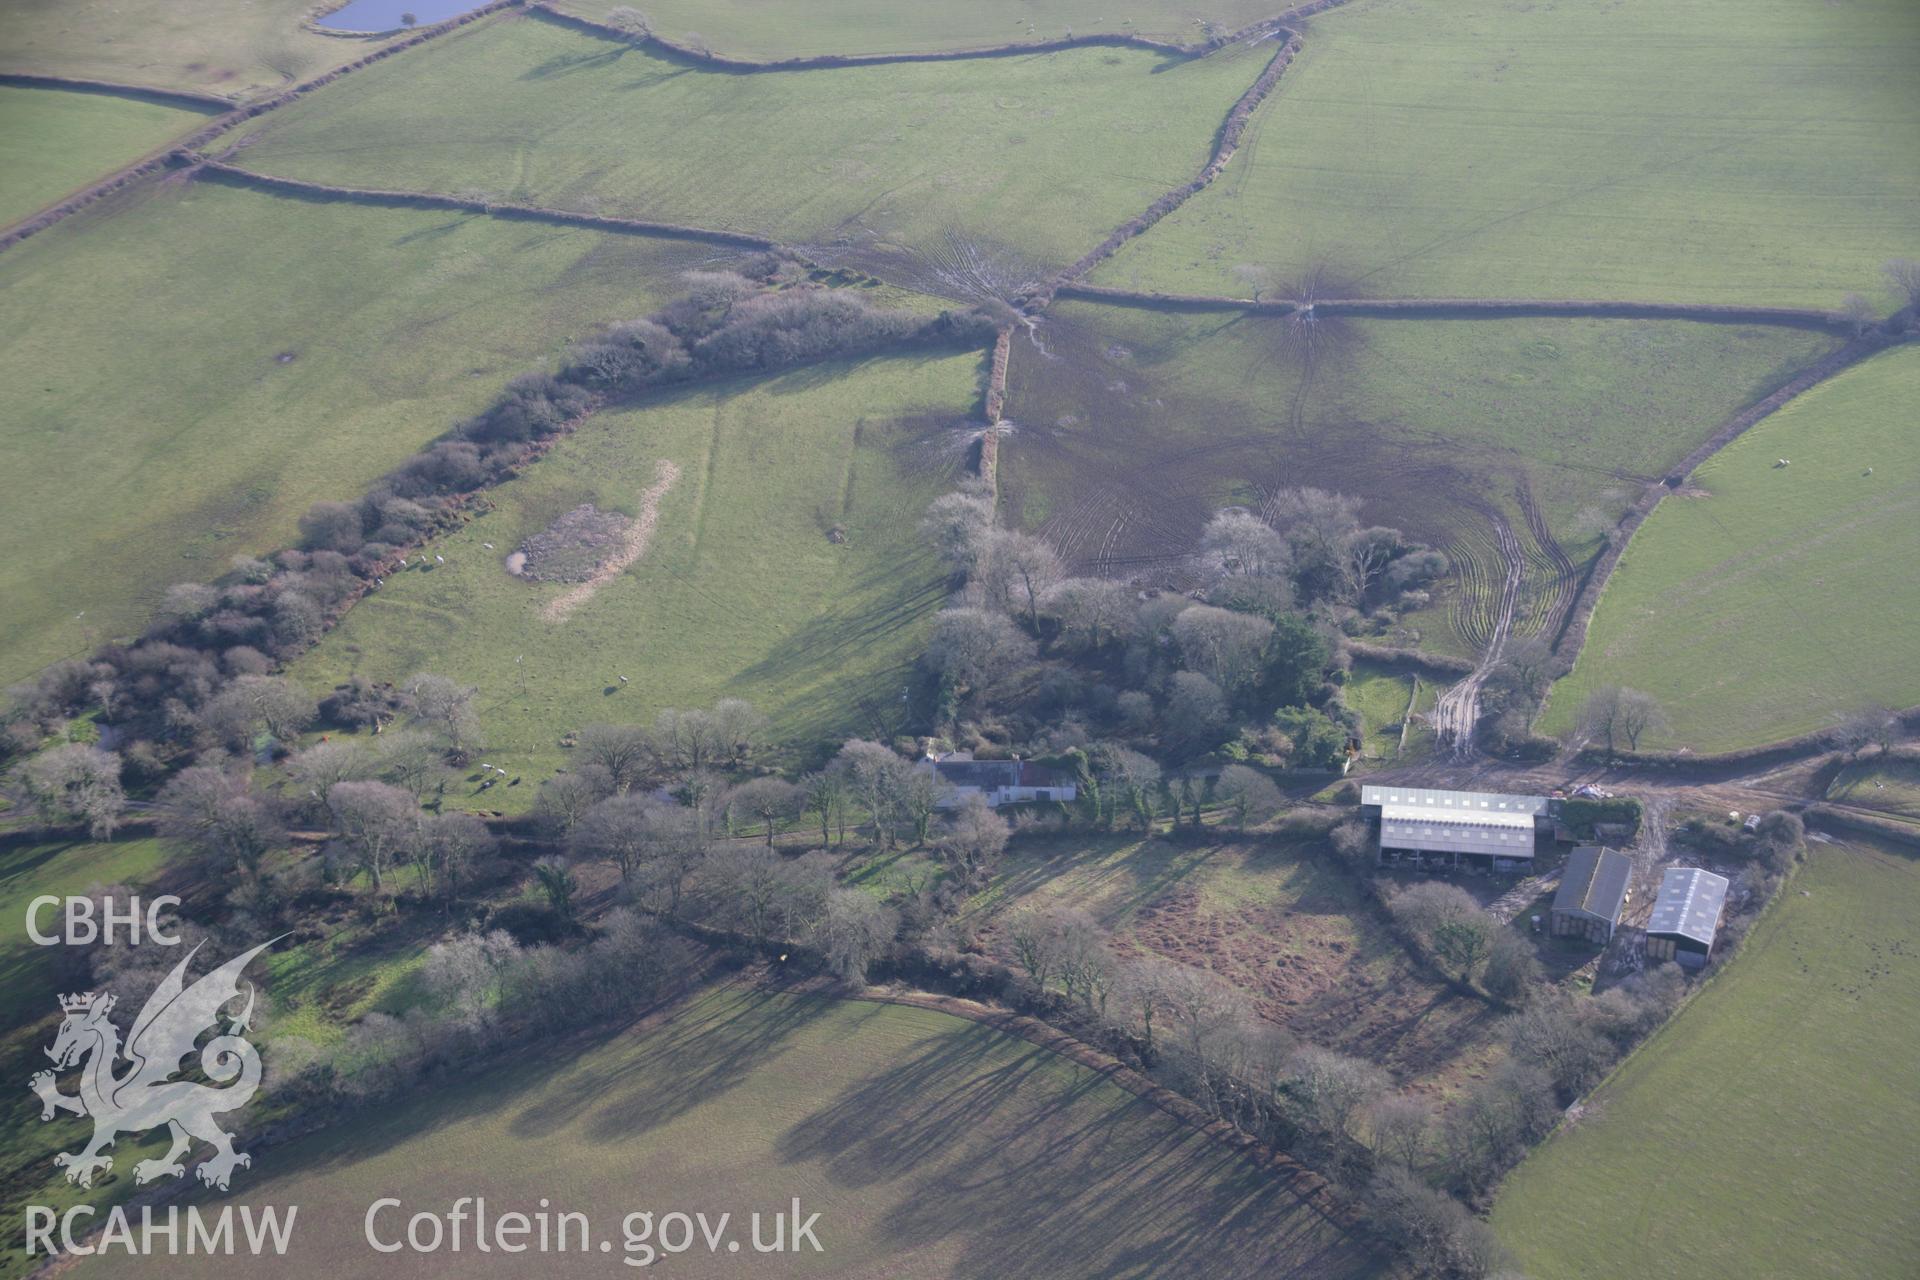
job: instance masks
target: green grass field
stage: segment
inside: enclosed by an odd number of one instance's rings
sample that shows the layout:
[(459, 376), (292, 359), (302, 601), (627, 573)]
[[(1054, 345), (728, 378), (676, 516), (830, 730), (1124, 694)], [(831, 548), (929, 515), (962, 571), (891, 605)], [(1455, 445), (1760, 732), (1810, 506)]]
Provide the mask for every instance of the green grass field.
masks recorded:
[(1920, 447), (1912, 431), (1912, 410), (1920, 391), (1920, 349), (1906, 347), (1884, 353), (1799, 397), (1699, 468), (1692, 482), (1708, 496), (1669, 496), (1642, 526), (1607, 586), (1575, 670), (1556, 687), (1542, 730), (1570, 732), (1589, 691), (1611, 683), (1641, 688), (1662, 700), (1672, 729), (1650, 745), (1714, 751), (1745, 747), (1819, 729), (1874, 701), (1902, 708), (1920, 701), (1920, 637), (1910, 624), (1920, 606), (1920, 578), (1910, 570), (1920, 552)]
[[(1276, 1266), (1303, 1280), (1371, 1275), (1371, 1264), (1327, 1222), (1241, 1158), (1065, 1058), (970, 1022), (918, 1009), (724, 989), (702, 995), (659, 1027), (514, 1057), (494, 1070), (267, 1152), (234, 1185), (237, 1203), (299, 1205), (298, 1231), (285, 1263), (297, 1273), (369, 1274), (384, 1261), (365, 1244), (362, 1224), (371, 1200), (386, 1194), (441, 1212), (459, 1195), (486, 1196), (492, 1213), (539, 1204), (585, 1213), (613, 1254), (544, 1254), (541, 1275), (605, 1275), (622, 1255), (622, 1218), (631, 1211), (732, 1213), (736, 1238), (750, 1239), (749, 1214), (786, 1210), (795, 1196), (814, 1214), (821, 1254), (750, 1258), (768, 1275), (928, 1277), (1272, 1275)], [(83, 1275), (238, 1276), (257, 1266), (247, 1259), (165, 1258), (97, 1263)], [(405, 1258), (407, 1275), (525, 1275), (526, 1258), (475, 1253)], [(663, 1260), (675, 1276), (739, 1275), (742, 1259), (699, 1250)]]
[(296, 517), (315, 499), (356, 499), (373, 479), (488, 400), (504, 383), (599, 324), (645, 314), (676, 289), (672, 272), (708, 252), (688, 245), (465, 216), (283, 199), (208, 183), (157, 185), (94, 207), (0, 257), (0, 286), (9, 301), (0, 318), (0, 447), (10, 462), (4, 490), (9, 552), (0, 565), (0, 684), (25, 678), (45, 663), (137, 629), (168, 584), (219, 575), (234, 554), (269, 551), (292, 540)]
[[(1495, 561), (1491, 519), (1498, 512), (1534, 547), (1524, 512), (1529, 502), (1575, 566), (1585, 561), (1640, 487), (1665, 473), (1729, 416), (1832, 347), (1826, 336), (1780, 329), (1670, 322), (1533, 319), (1456, 321), (1336, 320), (1313, 322), (1235, 314), (1175, 314), (1073, 301), (1055, 307), (1040, 331), (1046, 354), (1024, 341), (1014, 343), (1008, 409), (1018, 428), (1003, 455), (1002, 476), (1009, 517), (1045, 531), (1076, 564), (1132, 567), (1191, 551), (1211, 510), (1228, 502), (1255, 504), (1280, 487), (1309, 484), (1362, 497), (1366, 520), (1400, 527), (1446, 550), (1461, 567), (1488, 581)], [(1444, 602), (1417, 620), (1420, 643), (1445, 649), (1454, 623)], [(1553, 579), (1542, 555), (1527, 583), (1544, 600), (1571, 582), (1564, 570)]]
[[(67, 841), (33, 842), (11, 835), (0, 843), (0, 928), (0, 1030), (11, 1030), (54, 1011), (56, 961), (64, 948), (35, 946), (29, 939), (24, 925), (30, 900), (43, 895), (79, 895), (96, 886), (123, 884), (136, 887), (155, 873), (165, 859), (166, 849), (153, 838), (125, 838), (109, 842)], [(44, 910), (38, 924), (43, 932), (60, 932), (58, 908)]]
[(317, 7), (312, 0), (79, 0), (0, 0), (0, 70), (95, 79), (148, 87), (201, 91), (242, 98), (261, 94), (313, 76), (364, 55), (381, 42), (318, 35), (300, 26), (301, 16)]
[(83, 187), (202, 123), (209, 113), (137, 98), (0, 85), (0, 170), (8, 176), (0, 194), (0, 227), (21, 219)]
[[(832, 54), (898, 54), (974, 48), (1075, 35), (1135, 34), (1190, 44), (1204, 39), (1203, 18), (1235, 30), (1288, 8), (1284, 0), (1219, 0), (1200, 9), (1177, 0), (1116, 4), (1103, 0), (970, 0), (965, 5), (936, 0), (812, 0), (801, 7), (781, 0), (655, 0), (644, 8), (656, 31), (679, 40), (696, 33), (718, 51), (731, 56), (777, 58)], [(617, 6), (609, 0), (571, 0), (562, 8), (600, 21)]]
[(1898, 1280), (1909, 1275), (1920, 1241), (1920, 1185), (1911, 1155), (1920, 1139), (1920, 1100), (1907, 1069), (1920, 1043), (1920, 968), (1910, 924), (1920, 901), (1920, 867), (1913, 859), (1858, 846), (1817, 849), (1728, 969), (1620, 1068), (1598, 1092), (1596, 1118), (1547, 1142), (1509, 1177), (1491, 1219), (1528, 1274), (1579, 1280), (1668, 1272), (1715, 1280), (1767, 1275), (1809, 1280)]
[[(494, 510), (429, 549), (447, 563), (391, 577), (291, 672), (316, 691), (354, 672), (394, 681), (426, 668), (478, 686), (490, 762), (538, 776), (564, 762), (558, 738), (588, 723), (646, 721), (660, 708), (708, 705), (722, 696), (747, 697), (771, 714), (783, 742), (814, 746), (837, 734), (891, 732), (928, 615), (944, 601), (945, 580), (915, 530), (924, 508), (957, 474), (956, 424), (963, 424), (978, 394), (980, 356), (962, 353), (814, 367), (768, 380), (677, 393), (637, 408), (600, 413), (523, 476), (493, 491)], [(644, 556), (561, 622), (541, 611), (570, 588), (513, 578), (502, 560), (528, 537), (585, 502), (635, 515), (663, 459), (680, 473), (659, 501), (656, 531)], [(521, 808), (534, 788), (489, 790), (481, 804)]]
[[(0, 1167), (7, 1174), (0, 1188), (0, 1214), (17, 1223), (25, 1202), (63, 1206), (94, 1198), (64, 1183), (49, 1158), (62, 1142), (74, 1150), (81, 1130), (69, 1128), (59, 1134), (40, 1120), (40, 1104), (25, 1085), (31, 1074), (49, 1065), (43, 1051), (50, 1044), (61, 1016), (57, 996), (85, 987), (84, 966), (75, 964), (74, 948), (34, 945), (25, 931), (26, 910), (33, 897), (81, 895), (97, 887), (123, 884), (138, 891), (158, 878), (168, 850), (154, 838), (125, 837), (109, 842), (62, 840), (36, 842), (16, 834), (0, 840), (0, 961), (0, 1065), (19, 1085), (0, 1096)], [(0, 1253), (0, 1276), (24, 1273), (24, 1258), (10, 1230), (10, 1246)], [(132, 1178), (124, 1177), (97, 1198), (102, 1204), (130, 1195)], [(61, 933), (60, 908), (44, 909), (38, 922), (42, 932)]]
[(790, 241), (944, 254), (951, 234), (980, 243), (1011, 283), (1021, 280), (1022, 261), (1070, 262), (1166, 190), (1194, 177), (1225, 114), (1263, 66), (1265, 53), (1239, 50), (1188, 63), (1130, 50), (1097, 49), (1040, 56), (746, 76), (705, 72), (536, 19), (478, 23), (238, 128), (239, 163), (255, 170), (350, 186), (469, 191), (530, 203), (750, 231)]
[(1608, 298), (1831, 307), (1850, 289), (1877, 295), (1882, 262), (1920, 249), (1920, 170), (1910, 160), (1920, 125), (1920, 10), (1906, 0), (1708, 0), (1522, 5), (1499, 0), (1365, 0), (1310, 19), (1303, 53), (1258, 114), (1242, 152), (1219, 181), (1095, 273), (1101, 284), (1247, 296), (1246, 266), (1287, 292), (1309, 280), (1320, 296)]
[[(1400, 755), (1401, 724), (1410, 717), (1414, 700), (1415, 678), (1411, 675), (1389, 670), (1375, 663), (1356, 660), (1344, 688), (1344, 701), (1363, 716), (1365, 723), (1364, 755), (1370, 759), (1391, 761)], [(1407, 735), (1411, 746), (1412, 729)]]
[(1920, 822), (1920, 761), (1910, 757), (1879, 759), (1870, 757), (1842, 769), (1827, 790), (1827, 800), (1881, 810), (1894, 817)]

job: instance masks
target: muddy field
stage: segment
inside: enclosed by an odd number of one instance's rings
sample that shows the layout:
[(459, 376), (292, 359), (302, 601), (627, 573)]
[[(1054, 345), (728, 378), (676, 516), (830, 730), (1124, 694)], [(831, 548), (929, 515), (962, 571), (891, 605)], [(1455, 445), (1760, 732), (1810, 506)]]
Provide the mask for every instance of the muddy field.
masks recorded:
[(1362, 497), (1362, 520), (1395, 526), (1448, 552), (1457, 572), (1425, 623), (1471, 650), (1486, 646), (1503, 595), (1512, 590), (1515, 634), (1550, 632), (1563, 617), (1581, 573), (1633, 496), (1823, 338), (1742, 327), (1650, 321), (1489, 320), (1423, 323), (1242, 313), (1181, 314), (1066, 302), (1014, 342), (1007, 394), (1012, 433), (1001, 455), (1007, 518), (1052, 538), (1075, 570), (1174, 586), (1185, 582), (1185, 560), (1210, 514), (1227, 503), (1255, 508), (1280, 489), (1306, 484)]

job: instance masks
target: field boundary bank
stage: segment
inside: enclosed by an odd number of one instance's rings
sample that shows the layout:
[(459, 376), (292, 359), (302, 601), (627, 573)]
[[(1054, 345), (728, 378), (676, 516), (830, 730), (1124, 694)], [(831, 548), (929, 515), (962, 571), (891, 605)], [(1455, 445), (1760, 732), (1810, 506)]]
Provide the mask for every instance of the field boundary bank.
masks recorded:
[(190, 169), (195, 176), (283, 196), (326, 200), (372, 206), (448, 210), (512, 220), (534, 221), (630, 235), (709, 242), (756, 250), (788, 250), (776, 240), (748, 233), (499, 202), (431, 192), (413, 192), (343, 187), (260, 173), (191, 151), (178, 148), (167, 160), (172, 167)]
[(1583, 318), (1681, 320), (1708, 323), (1748, 324), (1836, 331), (1849, 323), (1820, 310), (1703, 304), (1591, 300), (1507, 299), (1378, 299), (1252, 300), (1210, 295), (1174, 294), (1131, 290), (1072, 281), (1059, 285), (1056, 295), (1078, 300), (1151, 310), (1219, 312), (1237, 311), (1281, 316), (1304, 315), (1336, 315), (1391, 319)]
[(1432, 681), (1449, 683), (1471, 674), (1476, 665), (1468, 659), (1414, 649), (1373, 644), (1362, 641), (1346, 640), (1346, 648), (1353, 657), (1369, 661), (1382, 666), (1417, 673)]
[[(1233, 159), (1252, 113), (1266, 100), (1303, 45), (1299, 34), (1275, 20), (1261, 38), (1276, 36), (1283, 40), (1280, 48), (1252, 84), (1235, 103), (1216, 132), (1214, 149), (1196, 178), (1163, 194), (1142, 212), (1122, 224), (1093, 249), (1019, 300), (1027, 310), (1045, 310), (1060, 292), (1210, 185)], [(1320, 4), (1294, 13), (1318, 12), (1346, 0), (1320, 0)]]
[(1915, 854), (1920, 854), (1920, 825), (1901, 821), (1895, 818), (1867, 814), (1856, 809), (1838, 807), (1825, 802), (1816, 802), (1806, 808), (1802, 815), (1810, 825), (1841, 834), (1862, 834), (1896, 843)]
[(1199, 58), (1241, 42), (1263, 38), (1292, 14), (1266, 19), (1204, 43), (1189, 45), (1135, 34), (1102, 33), (956, 49), (896, 53), (820, 54), (773, 59), (744, 58), (686, 44), (650, 31), (642, 35), (559, 8), (548, 0), (529, 0), (530, 14), (566, 27), (718, 71), (739, 74), (800, 71), (916, 63), (937, 63), (1013, 57), (1088, 48), (1131, 48), (1185, 60)]
[(989, 370), (983, 405), (985, 424), (975, 462), (975, 473), (986, 482), (997, 503), (998, 493), (998, 461), (1000, 426), (1004, 416), (1013, 327), (1007, 324), (999, 329), (990, 356)]
[[(1756, 770), (1839, 751), (1835, 738), (1837, 727), (1831, 727), (1734, 751), (1720, 753), (1607, 751), (1601, 747), (1588, 746), (1576, 753), (1576, 759), (1620, 769), (1665, 770), (1701, 781), (1734, 781)], [(1920, 705), (1894, 712), (1894, 718), (1904, 733), (1920, 732)], [(1823, 801), (1829, 807), (1864, 811), (1864, 806), (1838, 805)]]
[(330, 71), (253, 103), (227, 104), (231, 109), (184, 138), (169, 142), (60, 202), (0, 231), (1, 252), (93, 204), (167, 169), (174, 152), (193, 152), (244, 121), (279, 108), (354, 71), (507, 10), (523, 6), (526, 0), (492, 0), (480, 7), (446, 21), (426, 27)]
[(26, 73), (0, 72), (0, 86), (81, 93), (155, 102), (164, 105), (230, 112), (237, 106), (235, 100), (215, 94), (184, 90), (153, 88), (104, 80)]
[[(1704, 442), (1687, 455), (1667, 478), (1648, 483), (1609, 533), (1607, 543), (1589, 565), (1550, 644), (1551, 651), (1571, 669), (1582, 649), (1605, 588), (1639, 528), (1675, 487), (1670, 481), (1684, 481), (1700, 465), (1795, 398), (1900, 341), (1892, 335), (1877, 333), (1852, 340), (1793, 376), (1759, 400), (1736, 412)], [(1552, 693), (1539, 709), (1544, 714)]]

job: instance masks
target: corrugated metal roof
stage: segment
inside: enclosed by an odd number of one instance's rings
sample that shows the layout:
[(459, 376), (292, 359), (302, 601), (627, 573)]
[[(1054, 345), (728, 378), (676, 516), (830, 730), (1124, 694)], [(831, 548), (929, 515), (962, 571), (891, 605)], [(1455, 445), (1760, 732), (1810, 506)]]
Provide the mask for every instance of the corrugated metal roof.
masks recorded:
[(1387, 849), (1477, 853), (1506, 857), (1533, 857), (1535, 833), (1530, 818), (1520, 826), (1457, 820), (1431, 821), (1420, 818), (1399, 818), (1388, 816), (1382, 820), (1381, 845)]
[(1425, 816), (1454, 815), (1472, 815), (1476, 818), (1507, 814), (1523, 814), (1530, 817), (1546, 813), (1549, 802), (1547, 797), (1386, 786), (1367, 785), (1362, 788), (1362, 805), (1418, 810)]
[(1623, 909), (1632, 874), (1632, 860), (1620, 851), (1593, 846), (1580, 846), (1570, 856), (1552, 906), (1553, 911), (1584, 913), (1612, 924), (1617, 922)]
[(1701, 869), (1673, 867), (1667, 869), (1648, 926), (1648, 933), (1690, 938), (1711, 947), (1730, 883), (1726, 878)]
[(1475, 811), (1460, 809), (1427, 809), (1415, 805), (1381, 805), (1382, 819), (1388, 821), (1407, 821), (1436, 824), (1509, 828), (1531, 832), (1535, 829), (1535, 819), (1529, 814), (1511, 811)]

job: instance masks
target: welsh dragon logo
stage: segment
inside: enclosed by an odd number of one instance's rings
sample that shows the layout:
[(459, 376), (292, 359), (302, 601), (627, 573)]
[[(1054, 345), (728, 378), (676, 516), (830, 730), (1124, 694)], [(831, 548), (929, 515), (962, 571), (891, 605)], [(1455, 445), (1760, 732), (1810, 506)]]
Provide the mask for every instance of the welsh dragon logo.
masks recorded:
[[(233, 1150), (233, 1138), (213, 1118), (241, 1108), (256, 1094), (261, 1077), (260, 1054), (244, 1037), (253, 1013), (254, 991), (247, 983), (245, 1006), (238, 1017), (221, 1011), (240, 995), (239, 974), (271, 941), (241, 954), (188, 986), (184, 977), (198, 946), (177, 964), (146, 1001), (122, 1049), (119, 1031), (109, 1017), (116, 1000), (111, 994), (86, 993), (59, 997), (65, 1016), (52, 1047), (45, 1051), (56, 1067), (33, 1075), (29, 1087), (41, 1098), (43, 1122), (64, 1110), (94, 1120), (93, 1138), (80, 1153), (58, 1153), (54, 1159), (70, 1182), (87, 1189), (97, 1173), (112, 1169), (112, 1157), (103, 1153), (122, 1134), (142, 1134), (165, 1124), (171, 1134), (171, 1147), (161, 1159), (137, 1161), (133, 1171), (137, 1185), (186, 1172), (182, 1160), (196, 1139), (216, 1149), (195, 1171), (204, 1183), (225, 1190), (236, 1167), (251, 1166), (250, 1155)], [(203, 1032), (216, 1029), (222, 1015), (229, 1025), (200, 1048), (199, 1063), (202, 1073), (218, 1087), (173, 1078)], [(60, 1094), (54, 1071), (81, 1066), (79, 1095)], [(115, 1071), (121, 1059), (130, 1064), (122, 1074)]]

